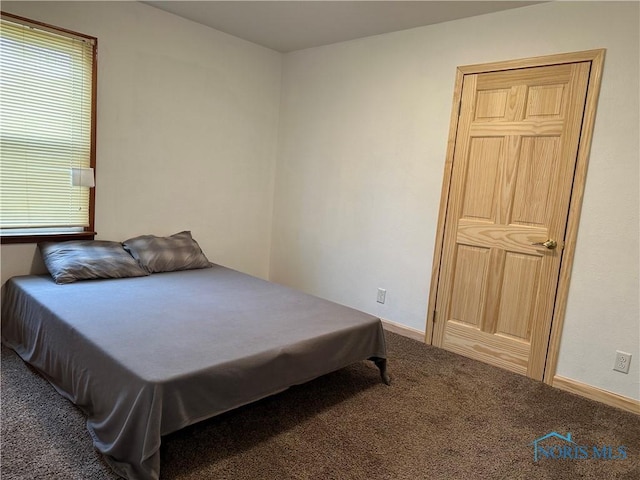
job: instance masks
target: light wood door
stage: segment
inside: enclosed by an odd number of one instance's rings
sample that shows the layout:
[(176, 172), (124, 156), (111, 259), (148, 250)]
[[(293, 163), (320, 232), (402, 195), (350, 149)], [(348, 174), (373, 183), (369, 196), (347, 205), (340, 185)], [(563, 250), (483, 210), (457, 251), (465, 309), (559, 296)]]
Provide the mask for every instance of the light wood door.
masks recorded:
[(464, 75), (456, 131), (435, 304), (435, 322), (432, 327), (434, 345), (538, 379), (543, 377), (559, 276), (590, 73), (591, 62), (583, 61)]

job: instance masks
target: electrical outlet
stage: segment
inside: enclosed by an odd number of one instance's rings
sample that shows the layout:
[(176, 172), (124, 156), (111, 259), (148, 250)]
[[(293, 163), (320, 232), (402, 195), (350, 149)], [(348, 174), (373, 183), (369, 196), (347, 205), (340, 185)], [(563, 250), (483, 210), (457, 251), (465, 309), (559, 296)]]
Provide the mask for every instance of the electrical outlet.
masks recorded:
[(386, 290), (381, 288), (378, 288), (377, 297), (377, 302), (383, 304), (385, 303), (386, 295)]
[(615, 364), (613, 370), (621, 372), (627, 374), (629, 371), (630, 364), (632, 355), (631, 354), (619, 351), (616, 351), (616, 355)]

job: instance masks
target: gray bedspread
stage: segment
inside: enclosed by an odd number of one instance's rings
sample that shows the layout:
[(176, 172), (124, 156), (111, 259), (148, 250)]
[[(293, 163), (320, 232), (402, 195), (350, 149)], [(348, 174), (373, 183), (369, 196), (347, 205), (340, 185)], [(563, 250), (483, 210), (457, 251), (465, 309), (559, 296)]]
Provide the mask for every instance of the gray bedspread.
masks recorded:
[(126, 479), (159, 479), (161, 436), (202, 420), (281, 391), (364, 359), (386, 356), (384, 336), (380, 320), (370, 315), (219, 266), (207, 269), (158, 274), (147, 277), (87, 281), (57, 286), (49, 276), (14, 277), (7, 283), (2, 310), (2, 340), (42, 373), (60, 393), (83, 409), (96, 448), (103, 453), (114, 470)]

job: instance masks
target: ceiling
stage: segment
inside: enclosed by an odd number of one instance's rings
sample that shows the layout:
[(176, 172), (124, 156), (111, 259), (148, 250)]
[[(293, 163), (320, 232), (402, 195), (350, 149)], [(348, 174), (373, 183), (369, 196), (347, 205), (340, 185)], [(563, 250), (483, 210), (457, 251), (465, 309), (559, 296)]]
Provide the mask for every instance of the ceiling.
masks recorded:
[(542, 2), (534, 1), (401, 1), (148, 1), (142, 2), (152, 6), (283, 53), (323, 45), (469, 17), (525, 6)]

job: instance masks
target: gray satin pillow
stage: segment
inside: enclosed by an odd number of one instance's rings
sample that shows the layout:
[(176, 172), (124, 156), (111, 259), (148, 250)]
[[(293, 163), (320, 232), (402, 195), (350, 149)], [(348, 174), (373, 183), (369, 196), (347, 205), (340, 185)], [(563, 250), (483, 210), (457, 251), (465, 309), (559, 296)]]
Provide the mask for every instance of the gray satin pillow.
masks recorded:
[(46, 267), (57, 284), (64, 284), (74, 282), (78, 280), (137, 277), (149, 275), (146, 271), (141, 268), (134, 259), (123, 247), (121, 243), (110, 241), (69, 241), (65, 242), (40, 242), (38, 246)]
[(190, 231), (184, 231), (167, 237), (159, 237), (152, 235), (145, 235), (129, 239), (123, 242), (124, 247), (138, 262), (144, 269), (150, 273), (169, 272), (174, 271), (207, 268), (212, 266), (197, 243), (193, 238)]

